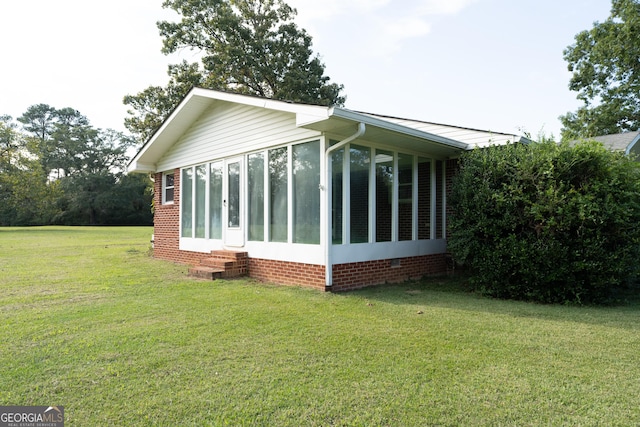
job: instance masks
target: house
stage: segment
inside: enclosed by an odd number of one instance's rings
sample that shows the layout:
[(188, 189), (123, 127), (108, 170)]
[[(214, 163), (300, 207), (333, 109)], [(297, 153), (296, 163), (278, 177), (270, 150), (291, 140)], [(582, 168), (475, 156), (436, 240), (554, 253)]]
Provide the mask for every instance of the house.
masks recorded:
[(446, 271), (446, 245), (447, 186), (455, 170), (455, 158), (470, 148), (521, 140), (517, 136), (364, 113), (341, 108), (297, 104), (194, 87), (130, 163), (128, 173), (152, 173), (155, 179), (154, 257), (193, 265), (193, 274), (214, 275), (222, 263), (235, 274), (247, 273), (257, 279), (337, 291), (416, 277)]
[(597, 141), (603, 144), (607, 148), (613, 151), (623, 151), (626, 155), (633, 154), (637, 156), (640, 155), (640, 144), (636, 144), (640, 138), (640, 131), (636, 131), (632, 132), (626, 132), (622, 133), (598, 136), (588, 139)]

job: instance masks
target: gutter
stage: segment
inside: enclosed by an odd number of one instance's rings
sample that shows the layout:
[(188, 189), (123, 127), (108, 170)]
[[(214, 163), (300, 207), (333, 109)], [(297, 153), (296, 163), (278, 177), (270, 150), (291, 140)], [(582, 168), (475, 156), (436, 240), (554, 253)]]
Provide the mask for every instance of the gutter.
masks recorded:
[(366, 126), (364, 122), (359, 122), (357, 131), (352, 135), (346, 138), (334, 145), (326, 149), (325, 154), (326, 176), (325, 175), (326, 210), (327, 218), (326, 222), (327, 226), (326, 234), (325, 255), (325, 289), (330, 289), (332, 285), (332, 259), (331, 255), (332, 239), (332, 219), (330, 214), (331, 198), (331, 189), (332, 167), (330, 156), (332, 152), (345, 146), (349, 143), (363, 136), (366, 130)]

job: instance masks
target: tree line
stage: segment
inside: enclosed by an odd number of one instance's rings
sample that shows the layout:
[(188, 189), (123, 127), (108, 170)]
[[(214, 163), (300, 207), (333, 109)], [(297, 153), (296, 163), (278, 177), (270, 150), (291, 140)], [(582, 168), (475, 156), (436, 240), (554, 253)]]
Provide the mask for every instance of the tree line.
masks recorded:
[(185, 48), (200, 52), (199, 62), (174, 64), (168, 67), (169, 81), (165, 87), (152, 86), (135, 95), (124, 96), (124, 102), (130, 109), (124, 123), (131, 134), (93, 128), (86, 117), (72, 108), (57, 109), (45, 104), (33, 105), (16, 120), (8, 116), (0, 116), (0, 225), (27, 225), (152, 224), (152, 186), (149, 176), (125, 174), (128, 152), (148, 140), (191, 88), (196, 86), (289, 101), (322, 105), (342, 105), (346, 99), (340, 94), (344, 86), (330, 82), (318, 55), (312, 52), (310, 35), (294, 23), (296, 11), (281, 0), (165, 0), (162, 7), (172, 9), (182, 17), (179, 22), (157, 22), (163, 41), (163, 53), (169, 54)]
[(125, 170), (128, 159), (127, 150), (133, 147), (135, 142), (131, 137), (111, 129), (95, 129), (86, 117), (73, 108), (57, 109), (44, 103), (28, 107), (26, 112), (15, 120), (9, 116), (0, 116), (0, 226), (50, 225), (148, 225), (152, 223), (152, 187), (150, 177), (146, 175), (126, 175)]

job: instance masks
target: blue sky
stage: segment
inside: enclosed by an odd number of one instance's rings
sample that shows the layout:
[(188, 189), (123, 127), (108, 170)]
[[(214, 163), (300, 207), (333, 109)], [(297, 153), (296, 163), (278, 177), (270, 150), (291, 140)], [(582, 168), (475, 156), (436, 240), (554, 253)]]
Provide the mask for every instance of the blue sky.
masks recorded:
[[(509, 133), (525, 130), (535, 136), (541, 130), (559, 136), (560, 127), (559, 116), (580, 106), (573, 92), (568, 91), (569, 73), (561, 54), (577, 33), (609, 17), (610, 0), (322, 0), (289, 0), (289, 4), (298, 9), (298, 24), (309, 32), (332, 80), (345, 86), (346, 107), (355, 110)], [(87, 116), (95, 127), (122, 129), (126, 108), (122, 103), (123, 95), (136, 93), (151, 85), (165, 85), (167, 64), (195, 57), (190, 51), (169, 58), (160, 53), (161, 40), (154, 22), (175, 17), (172, 13), (161, 8), (162, 0), (111, 0), (107, 2), (91, 2), (84, 0), (20, 0), (3, 5), (0, 38), (3, 42), (3, 65), (0, 69), (0, 114), (20, 115), (31, 105), (44, 102), (57, 108), (72, 107)]]

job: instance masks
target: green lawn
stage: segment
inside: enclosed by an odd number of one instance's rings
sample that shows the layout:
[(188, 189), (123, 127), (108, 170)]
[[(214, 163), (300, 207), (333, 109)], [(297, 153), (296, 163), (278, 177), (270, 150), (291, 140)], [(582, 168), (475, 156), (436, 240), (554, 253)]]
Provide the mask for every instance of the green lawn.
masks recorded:
[(249, 280), (207, 282), (186, 278), (186, 267), (149, 258), (150, 228), (0, 228), (0, 405), (64, 405), (67, 426), (217, 426), (221, 425), (310, 426), (540, 426), (623, 426), (640, 424), (640, 304), (630, 303), (620, 307), (590, 308), (548, 306), (485, 299), (463, 291), (458, 278), (438, 278), (341, 294), (263, 284)]

